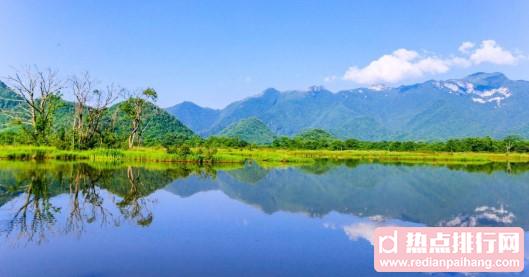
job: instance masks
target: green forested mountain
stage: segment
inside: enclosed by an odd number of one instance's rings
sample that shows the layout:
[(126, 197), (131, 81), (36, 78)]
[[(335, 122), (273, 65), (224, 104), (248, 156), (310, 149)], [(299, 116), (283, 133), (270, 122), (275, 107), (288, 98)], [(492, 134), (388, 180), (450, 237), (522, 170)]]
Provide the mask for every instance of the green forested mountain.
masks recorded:
[(247, 142), (255, 144), (271, 144), (275, 136), (265, 124), (255, 117), (251, 117), (242, 120), (238, 122), (232, 124), (220, 132), (219, 135), (229, 137), (238, 138)]
[(336, 137), (322, 129), (309, 129), (295, 136), (294, 139), (297, 139), (311, 141), (317, 141), (334, 140), (337, 138)]
[[(187, 138), (195, 136), (193, 132), (173, 116), (157, 106), (149, 102), (146, 106), (144, 120), (146, 124), (142, 137), (142, 144), (146, 146), (158, 145), (161, 144), (166, 135), (171, 134)], [(131, 127), (130, 122), (119, 108), (124, 102), (120, 102), (110, 107), (106, 117), (105, 116), (103, 124), (107, 126), (113, 126), (112, 130), (117, 140), (124, 141), (127, 137)], [(57, 129), (63, 129), (67, 130), (72, 127), (73, 103), (65, 101), (57, 111), (54, 123)]]
[(17, 102), (15, 101), (8, 101), (11, 99), (15, 100), (18, 99), (14, 93), (2, 82), (0, 80), (0, 108), (11, 108), (15, 106), (16, 106)]
[[(247, 117), (256, 117), (278, 135), (293, 136), (307, 129), (316, 128), (325, 129), (340, 138), (356, 138), (366, 140), (424, 140), (490, 136), (500, 138), (510, 135), (529, 137), (529, 82), (511, 80), (501, 73), (475, 73), (464, 78), (442, 81), (429, 81), (422, 83), (391, 88), (377, 87), (346, 90), (333, 93), (321, 87), (313, 87), (306, 91), (289, 91), (281, 92), (274, 89), (267, 89), (260, 95), (232, 103), (218, 112), (216, 117), (208, 119), (209, 125), (205, 128), (202, 123), (198, 129), (192, 121), (186, 120), (190, 115), (186, 109), (179, 109), (177, 105), (169, 110), (186, 125), (202, 135), (213, 135), (230, 125)], [(198, 113), (195, 105), (194, 113)]]
[[(18, 104), (18, 98), (4, 83), (0, 81), (0, 109), (5, 109), (10, 110), (15, 108)], [(13, 130), (14, 127), (8, 124), (11, 119), (9, 118), (5, 115), (1, 113), (0, 114), (0, 132), (2, 132), (2, 130), (9, 130), (7, 129)]]
[[(145, 118), (146, 126), (143, 135), (143, 144), (147, 146), (161, 144), (165, 137), (170, 134), (185, 138), (190, 138), (194, 136), (194, 133), (177, 119), (166, 111), (149, 102), (145, 110)], [(119, 107), (124, 103), (119, 103), (110, 108), (109, 114), (114, 118), (109, 118), (109, 120), (114, 120), (116, 133), (121, 137), (126, 137), (131, 125)]]
[[(190, 138), (195, 136), (193, 132), (185, 126), (177, 119), (166, 111), (153, 104), (148, 102), (144, 112), (144, 121), (146, 126), (142, 135), (142, 139), (143, 145), (149, 146), (154, 145), (159, 145), (168, 134), (175, 135), (184, 138)], [(110, 107), (104, 118), (102, 123), (116, 139), (121, 141), (126, 140), (129, 131), (131, 127), (130, 121), (120, 109), (124, 102), (120, 102)], [(73, 122), (74, 103), (68, 101), (62, 100), (57, 109), (53, 118), (53, 130), (59, 132), (71, 130)], [(0, 82), (0, 108), (5, 109), (17, 109), (18, 102), (6, 100), (9, 99), (16, 99), (16, 95), (7, 88), (4, 84)], [(8, 118), (0, 114), (0, 133), (8, 131), (12, 131), (17, 128), (16, 124), (11, 124)]]
[(188, 126), (193, 126), (193, 131), (197, 133), (202, 133), (206, 131), (214, 122), (217, 118), (220, 112), (219, 110), (201, 107), (191, 102), (186, 101), (167, 109), (168, 112), (173, 115), (181, 115), (178, 119)]

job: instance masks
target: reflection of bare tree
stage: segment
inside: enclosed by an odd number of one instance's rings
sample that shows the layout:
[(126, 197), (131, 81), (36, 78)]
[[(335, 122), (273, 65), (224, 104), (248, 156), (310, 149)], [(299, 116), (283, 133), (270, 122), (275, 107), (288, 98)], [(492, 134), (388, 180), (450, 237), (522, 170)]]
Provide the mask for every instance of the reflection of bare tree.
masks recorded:
[(93, 223), (99, 220), (101, 227), (112, 222), (119, 224), (112, 220), (113, 216), (110, 210), (104, 206), (103, 196), (102, 198), (100, 194), (101, 192), (97, 184), (102, 176), (101, 172), (93, 170), (86, 165), (80, 164), (74, 168), (72, 179), (69, 183), (70, 200), (71, 208), (66, 223), (65, 233), (75, 233), (79, 235), (84, 232), (85, 223)]
[(14, 215), (8, 224), (7, 231), (7, 236), (10, 236), (13, 232), (18, 231), (18, 240), (25, 240), (39, 244), (45, 241), (47, 232), (50, 231), (56, 221), (55, 214), (61, 209), (53, 206), (49, 201), (48, 192), (48, 181), (42, 171), (38, 171), (32, 170), (24, 179), (28, 183), (21, 186), (25, 189), (25, 195), (24, 200), (21, 206)]
[[(86, 224), (98, 222), (103, 226), (111, 223), (115, 225), (119, 225), (119, 220), (115, 220), (109, 208), (105, 206), (98, 183), (102, 176), (102, 171), (96, 170), (84, 164), (76, 164), (71, 167), (60, 170), (54, 174), (41, 169), (36, 169), (25, 171), (16, 177), (19, 183), (15, 186), (23, 192), (20, 198), (19, 206), (5, 228), (6, 236), (9, 237), (13, 234), (17, 233), (17, 241), (35, 242), (39, 244), (47, 240), (45, 235), (53, 233), (61, 208), (55, 207), (50, 201), (50, 196), (63, 191), (62, 186), (66, 183), (69, 190), (70, 200), (64, 223), (64, 228), (59, 228), (65, 233), (71, 233), (80, 235), (84, 232)], [(50, 187), (57, 191), (50, 193)]]
[(198, 172), (201, 177), (209, 179), (216, 179), (217, 173), (217, 171), (210, 165), (212, 164), (207, 164), (203, 166), (202, 170), (201, 170)]
[(127, 171), (127, 176), (129, 181), (130, 187), (129, 191), (125, 196), (122, 201), (118, 202), (117, 204), (125, 218), (135, 220), (138, 225), (143, 226), (149, 226), (152, 222), (153, 218), (153, 214), (148, 208), (148, 201), (139, 190), (143, 185), (141, 181), (141, 177), (139, 169), (128, 166)]
[[(5, 187), (9, 187), (11, 198), (7, 199), (6, 212), (12, 206), (8, 220), (4, 221), (0, 217), (0, 235), (15, 238), (15, 243), (26, 242), (35, 242), (40, 243), (47, 240), (46, 235), (58, 234), (62, 235), (71, 234), (79, 236), (93, 228), (92, 225), (105, 226), (118, 226), (126, 220), (142, 226), (148, 226), (153, 222), (152, 204), (155, 200), (147, 196), (171, 181), (188, 175), (193, 171), (188, 168), (181, 167), (164, 170), (148, 170), (142, 167), (112, 168), (97, 168), (84, 164), (71, 163), (73, 164), (57, 164), (52, 166), (48, 164), (32, 165), (22, 169), (0, 170), (0, 183), (7, 183)], [(115, 200), (114, 195), (120, 197), (118, 201)]]
[(81, 183), (83, 179), (86, 179), (82, 175), (80, 170), (78, 170), (72, 182), (70, 182), (69, 186), (71, 202), (71, 207), (69, 215), (67, 220), (65, 232), (69, 233), (70, 232), (82, 233), (84, 229), (83, 219), (79, 202), (79, 192), (81, 188)]

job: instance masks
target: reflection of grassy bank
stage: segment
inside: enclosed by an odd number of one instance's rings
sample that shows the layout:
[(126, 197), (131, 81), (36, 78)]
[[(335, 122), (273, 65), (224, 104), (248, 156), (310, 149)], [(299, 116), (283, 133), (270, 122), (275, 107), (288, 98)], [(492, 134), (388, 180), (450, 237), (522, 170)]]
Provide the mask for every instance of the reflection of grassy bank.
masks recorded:
[(523, 153), (512, 153), (508, 154), (494, 153), (468, 152), (451, 153), (443, 152), (402, 152), (380, 151), (359, 151), (351, 150), (341, 151), (319, 150), (285, 150), (261, 148), (249, 149), (231, 149), (221, 148), (209, 159), (205, 159), (198, 154), (199, 150), (193, 148), (193, 153), (184, 157), (174, 154), (170, 154), (161, 148), (138, 148), (131, 150), (109, 149), (98, 149), (83, 151), (60, 150), (52, 147), (14, 146), (0, 146), (0, 159), (17, 160), (61, 160), (65, 161), (78, 160), (101, 162), (176, 162), (233, 163), (241, 163), (247, 160), (253, 160), (270, 164), (291, 163), (309, 163), (319, 159), (342, 160), (357, 160), (382, 162), (420, 163), (449, 165), (453, 164), (479, 164), (493, 162), (509, 162), (514, 163), (529, 162), (529, 154)]

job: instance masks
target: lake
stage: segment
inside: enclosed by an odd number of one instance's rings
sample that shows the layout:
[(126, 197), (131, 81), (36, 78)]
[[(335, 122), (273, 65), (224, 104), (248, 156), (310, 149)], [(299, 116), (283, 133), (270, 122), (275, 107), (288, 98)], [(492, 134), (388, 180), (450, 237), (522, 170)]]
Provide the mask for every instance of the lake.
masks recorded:
[[(0, 166), (0, 276), (278, 276), (358, 276), (393, 275), (376, 273), (373, 268), (372, 231), (379, 226), (518, 226), (527, 230), (529, 226), (529, 165), (520, 164), (450, 165), (418, 165), (366, 163), (357, 161), (335, 162), (323, 161), (303, 166), (261, 166), (255, 163), (217, 167), (167, 164), (108, 164), (11, 162), (1, 161)], [(431, 274), (411, 273), (398, 276), (427, 276)], [(454, 276), (454, 274), (432, 274), (436, 276)], [(529, 275), (524, 273), (503, 275)]]

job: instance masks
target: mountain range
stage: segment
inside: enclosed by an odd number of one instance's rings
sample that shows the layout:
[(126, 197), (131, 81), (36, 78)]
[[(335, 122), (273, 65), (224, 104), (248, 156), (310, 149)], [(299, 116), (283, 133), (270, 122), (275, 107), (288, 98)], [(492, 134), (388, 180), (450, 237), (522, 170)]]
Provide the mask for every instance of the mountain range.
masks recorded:
[(223, 134), (224, 130), (250, 118), (258, 119), (276, 135), (292, 136), (308, 129), (318, 128), (326, 130), (340, 138), (354, 138), (368, 140), (429, 140), (476, 136), (490, 136), (499, 138), (511, 135), (529, 136), (529, 81), (510, 80), (503, 73), (483, 73), (479, 72), (463, 78), (440, 81), (433, 80), (417, 84), (394, 87), (377, 86), (332, 92), (322, 87), (312, 87), (305, 91), (279, 91), (273, 88), (267, 89), (258, 95), (234, 102), (222, 109), (204, 108), (190, 102), (185, 102), (166, 109), (197, 134), (204, 136)]
[[(154, 105), (149, 106), (148, 113), (154, 119), (145, 134), (145, 144), (149, 145), (158, 144), (166, 134), (180, 134), (184, 137), (193, 137), (194, 133), (202, 136), (219, 135), (239, 138), (255, 144), (269, 144), (276, 136), (294, 136), (312, 129), (322, 129), (339, 138), (354, 138), (366, 140), (436, 140), (465, 137), (488, 136), (500, 138), (510, 135), (518, 135), (529, 139), (529, 81), (511, 80), (501, 73), (476, 73), (463, 78), (440, 81), (433, 80), (421, 83), (391, 88), (378, 86), (332, 92), (322, 87), (312, 87), (305, 91), (279, 91), (273, 88), (267, 89), (258, 95), (234, 102), (222, 109), (214, 109), (201, 107), (191, 102), (184, 102), (164, 110)], [(57, 112), (56, 128), (69, 128), (71, 116), (64, 116), (73, 113), (73, 103), (64, 100), (64, 104)], [(5, 100), (13, 98), (13, 92), (0, 81), (0, 109), (17, 109), (18, 102)], [(122, 115), (118, 113), (115, 132), (119, 136), (125, 136), (129, 127)], [(7, 118), (0, 114), (1, 131), (8, 130)], [(109, 109), (117, 112), (119, 103)]]

